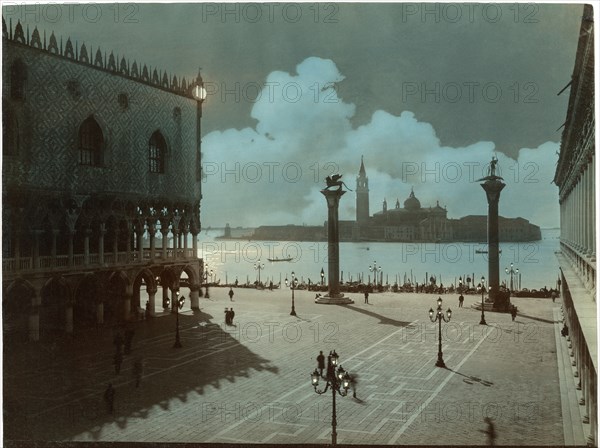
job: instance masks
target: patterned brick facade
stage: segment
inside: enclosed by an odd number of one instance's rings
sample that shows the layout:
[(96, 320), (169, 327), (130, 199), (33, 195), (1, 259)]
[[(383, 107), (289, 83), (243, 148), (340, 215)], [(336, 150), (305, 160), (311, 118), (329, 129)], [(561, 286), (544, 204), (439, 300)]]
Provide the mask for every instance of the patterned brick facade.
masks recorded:
[(191, 305), (196, 308), (203, 264), (197, 257), (197, 236), (200, 231), (200, 135), (201, 101), (192, 97), (192, 87), (203, 84), (200, 75), (190, 82), (118, 57), (67, 40), (65, 45), (52, 34), (48, 39), (37, 30), (24, 32), (21, 24), (7, 26), (3, 19), (3, 168), (2, 183), (3, 205), (3, 305), (5, 313), (5, 332), (28, 333), (30, 339), (37, 340), (45, 328), (72, 333), (74, 324), (120, 322), (132, 319), (144, 302), (139, 290), (146, 290), (152, 315), (157, 288), (163, 287), (163, 303), (179, 289), (181, 274), (186, 273), (181, 283), (190, 288)]

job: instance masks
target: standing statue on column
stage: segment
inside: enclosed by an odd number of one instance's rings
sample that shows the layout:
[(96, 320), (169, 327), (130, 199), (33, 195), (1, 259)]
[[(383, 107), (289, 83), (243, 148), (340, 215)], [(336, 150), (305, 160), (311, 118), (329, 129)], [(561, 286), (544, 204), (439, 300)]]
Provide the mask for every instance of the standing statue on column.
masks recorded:
[(480, 179), (476, 180), (476, 182), (491, 180), (502, 180), (503, 178), (499, 176), (496, 175), (496, 166), (498, 162), (497, 156), (493, 155), (492, 158), (491, 162), (489, 163), (487, 172), (488, 174), (487, 176)]

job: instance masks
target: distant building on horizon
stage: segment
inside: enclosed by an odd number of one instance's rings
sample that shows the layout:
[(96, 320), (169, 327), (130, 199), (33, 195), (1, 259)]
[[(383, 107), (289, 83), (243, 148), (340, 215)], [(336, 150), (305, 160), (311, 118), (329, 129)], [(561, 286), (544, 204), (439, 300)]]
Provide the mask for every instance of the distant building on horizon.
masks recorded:
[[(408, 197), (401, 208), (399, 199), (396, 199), (394, 207), (390, 208), (385, 197), (381, 210), (369, 217), (369, 197), (368, 179), (362, 156), (356, 183), (356, 221), (340, 221), (340, 239), (347, 241), (386, 241), (409, 242), (449, 242), (456, 241), (487, 242), (487, 215), (471, 215), (456, 219), (448, 219), (446, 207), (441, 207), (438, 200), (435, 206), (422, 207), (412, 188)], [(542, 239), (540, 227), (523, 218), (499, 218), (500, 241), (534, 241)]]
[[(398, 198), (393, 207), (388, 207), (387, 199), (383, 200), (382, 209), (371, 216), (368, 179), (362, 156), (359, 171), (356, 181), (356, 220), (339, 220), (339, 231), (340, 241), (421, 242), (487, 242), (487, 215), (470, 215), (457, 219), (448, 219), (446, 207), (442, 207), (437, 200), (435, 206), (423, 207), (412, 188), (402, 207)], [(304, 226), (296, 225), (274, 226), (259, 226), (249, 238), (259, 240), (310, 241), (325, 241), (327, 237), (327, 222), (322, 226)], [(499, 241), (508, 242), (536, 241), (541, 239), (541, 228), (520, 217), (516, 218), (499, 217)]]

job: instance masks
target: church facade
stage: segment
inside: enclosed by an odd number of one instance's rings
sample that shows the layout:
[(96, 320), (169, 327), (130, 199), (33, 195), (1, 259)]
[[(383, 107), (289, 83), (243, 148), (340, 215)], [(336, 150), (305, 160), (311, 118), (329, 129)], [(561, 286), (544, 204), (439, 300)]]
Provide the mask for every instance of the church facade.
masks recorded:
[[(369, 196), (368, 179), (362, 157), (356, 183), (356, 221), (340, 221), (340, 238), (344, 241), (385, 241), (408, 242), (451, 242), (455, 241), (472, 242), (487, 242), (487, 216), (468, 216), (458, 219), (448, 219), (446, 207), (442, 207), (437, 200), (435, 206), (423, 207), (412, 188), (408, 196), (401, 205), (400, 200), (396, 199), (394, 206), (389, 208), (386, 198), (383, 201), (382, 208), (371, 216), (369, 210)], [(522, 218), (500, 218), (499, 235), (501, 241), (532, 241), (541, 239), (541, 232), (539, 227)]]
[(3, 18), (3, 164), (2, 171), (3, 225), (2, 294), (5, 342), (46, 339), (77, 333), (78, 329), (117, 324), (134, 319), (143, 308), (154, 315), (156, 294), (162, 289), (163, 306), (155, 305), (161, 312), (180, 287), (188, 287), (192, 307), (197, 307), (203, 266), (197, 255), (197, 236), (200, 231), (201, 176), (200, 167), (200, 133), (201, 99), (192, 96), (192, 89), (202, 85), (200, 74), (189, 81), (90, 46), (23, 28), (20, 23), (7, 25)]

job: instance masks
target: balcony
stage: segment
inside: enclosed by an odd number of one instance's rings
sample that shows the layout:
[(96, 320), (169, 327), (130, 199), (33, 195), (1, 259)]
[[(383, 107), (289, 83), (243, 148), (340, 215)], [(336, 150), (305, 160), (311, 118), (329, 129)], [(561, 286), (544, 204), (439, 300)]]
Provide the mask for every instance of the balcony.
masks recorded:
[(39, 274), (47, 272), (59, 273), (71, 271), (81, 268), (105, 268), (138, 265), (145, 265), (149, 263), (164, 264), (198, 259), (194, 249), (167, 249), (163, 258), (163, 249), (155, 249), (153, 253), (150, 249), (145, 248), (141, 255), (138, 251), (111, 253), (104, 254), (102, 262), (99, 253), (83, 254), (74, 254), (70, 263), (69, 255), (47, 256), (39, 256), (36, 261), (33, 257), (6, 258), (2, 259), (2, 270), (5, 278), (18, 274)]

